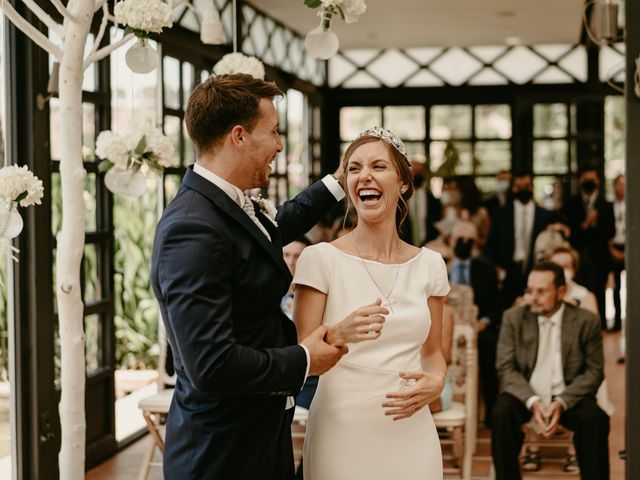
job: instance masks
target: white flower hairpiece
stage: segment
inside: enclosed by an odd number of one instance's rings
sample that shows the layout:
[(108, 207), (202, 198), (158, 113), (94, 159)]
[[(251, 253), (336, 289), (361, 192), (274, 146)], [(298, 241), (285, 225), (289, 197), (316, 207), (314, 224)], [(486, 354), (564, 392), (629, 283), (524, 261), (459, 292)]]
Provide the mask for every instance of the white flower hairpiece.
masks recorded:
[(251, 56), (247, 56), (241, 53), (230, 53), (223, 56), (215, 65), (212, 72), (216, 75), (236, 74), (241, 73), (250, 75), (258, 79), (264, 80), (265, 74), (265, 70), (262, 62), (255, 57)]
[(390, 145), (396, 149), (405, 159), (409, 165), (411, 165), (411, 161), (408, 156), (406, 148), (403, 142), (399, 137), (389, 130), (381, 127), (374, 126), (365, 130), (359, 134), (358, 138), (365, 136), (369, 136), (377, 138), (382, 140)]
[(250, 197), (251, 201), (257, 203), (258, 206), (263, 214), (276, 226), (278, 225), (276, 219), (277, 213), (277, 209), (274, 204), (274, 203), (267, 199), (260, 196), (254, 196)]

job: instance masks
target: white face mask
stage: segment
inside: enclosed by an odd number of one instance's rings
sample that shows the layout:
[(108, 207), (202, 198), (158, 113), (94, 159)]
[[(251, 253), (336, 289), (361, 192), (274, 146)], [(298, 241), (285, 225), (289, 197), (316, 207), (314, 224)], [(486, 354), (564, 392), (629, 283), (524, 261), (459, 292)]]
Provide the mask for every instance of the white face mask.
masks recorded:
[(452, 201), (452, 197), (451, 192), (447, 191), (443, 191), (441, 194), (440, 199), (441, 203), (443, 206), (447, 206), (451, 205)]
[(508, 191), (510, 187), (510, 182), (507, 180), (499, 180), (497, 183), (497, 191), (500, 193), (504, 193)]
[(564, 269), (565, 282), (567, 285), (571, 283), (573, 279), (573, 272), (567, 269)]

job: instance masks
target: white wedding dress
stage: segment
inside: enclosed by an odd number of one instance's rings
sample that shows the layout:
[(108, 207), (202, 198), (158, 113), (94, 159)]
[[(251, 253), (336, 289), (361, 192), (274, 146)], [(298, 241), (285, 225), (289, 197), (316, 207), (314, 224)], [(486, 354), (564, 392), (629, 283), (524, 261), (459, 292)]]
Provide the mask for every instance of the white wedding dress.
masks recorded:
[(425, 248), (406, 263), (389, 265), (363, 259), (346, 253), (327, 243), (321, 243), (304, 249), (297, 264), (294, 284), (309, 286), (328, 294), (322, 323), (330, 325), (342, 320), (358, 307), (373, 303), (376, 298), (388, 294), (395, 282), (390, 298), (393, 310), (386, 318), (382, 334), (378, 339), (349, 345), (349, 351), (334, 368), (320, 377), (319, 385), (310, 409), (303, 454), (304, 480), (439, 480), (443, 478), (441, 446), (430, 411), (426, 407), (409, 418), (396, 421), (385, 415), (385, 394), (401, 390), (403, 381), (398, 372), (422, 370), (420, 348), (428, 336), (431, 323), (427, 302), (428, 296), (445, 296), (449, 290), (445, 263), (438, 253)]

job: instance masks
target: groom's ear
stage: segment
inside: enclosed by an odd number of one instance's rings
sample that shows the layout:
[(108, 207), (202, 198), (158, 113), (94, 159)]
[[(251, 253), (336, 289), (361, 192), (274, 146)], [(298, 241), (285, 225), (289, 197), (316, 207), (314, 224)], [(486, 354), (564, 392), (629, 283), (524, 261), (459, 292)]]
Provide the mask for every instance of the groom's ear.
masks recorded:
[(240, 125), (235, 125), (230, 131), (229, 135), (232, 142), (234, 146), (239, 147), (243, 145), (245, 141), (245, 138), (247, 134), (246, 130)]

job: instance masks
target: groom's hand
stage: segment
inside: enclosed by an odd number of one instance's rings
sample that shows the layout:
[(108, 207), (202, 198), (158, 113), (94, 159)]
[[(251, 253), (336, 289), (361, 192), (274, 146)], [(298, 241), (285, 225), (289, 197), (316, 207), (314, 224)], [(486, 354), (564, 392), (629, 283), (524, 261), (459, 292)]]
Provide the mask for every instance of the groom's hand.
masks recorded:
[(330, 369), (339, 361), (342, 356), (348, 352), (348, 347), (344, 346), (340, 347), (335, 347), (326, 343), (324, 338), (328, 329), (325, 325), (321, 325), (310, 335), (300, 342), (303, 345), (309, 350), (310, 358), (309, 375), (314, 376), (321, 375)]

